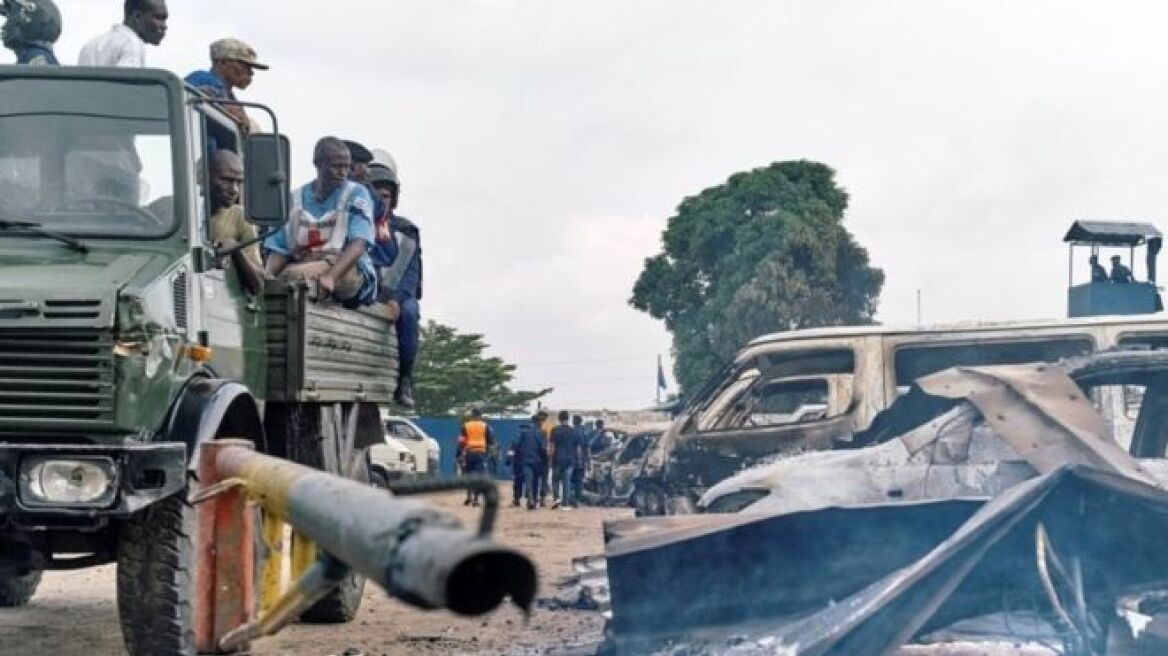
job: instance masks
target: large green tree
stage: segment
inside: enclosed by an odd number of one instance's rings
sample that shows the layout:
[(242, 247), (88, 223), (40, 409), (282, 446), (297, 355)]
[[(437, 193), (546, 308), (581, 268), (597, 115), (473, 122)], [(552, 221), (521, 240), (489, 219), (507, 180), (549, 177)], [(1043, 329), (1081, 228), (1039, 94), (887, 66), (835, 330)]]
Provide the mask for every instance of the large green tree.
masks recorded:
[(835, 182), (833, 169), (820, 163), (802, 160), (783, 162), (731, 176), (727, 182), (683, 200), (663, 234), (663, 252), (647, 260), (634, 288), (630, 304), (664, 321), (673, 338), (676, 376), (684, 392), (698, 388), (749, 339), (770, 332), (820, 326), (871, 324), (884, 278), (882, 271), (869, 265), (869, 256), (842, 224), (848, 196)]
[(459, 333), (455, 328), (430, 320), (420, 331), (421, 348), (415, 367), (415, 391), (416, 411), (423, 416), (466, 415), (472, 407), (481, 407), (485, 413), (507, 414), (524, 412), (531, 403), (551, 392), (551, 388), (535, 391), (514, 391), (509, 387), (516, 367), (497, 357), (486, 357), (485, 352), (488, 347), (483, 335)]

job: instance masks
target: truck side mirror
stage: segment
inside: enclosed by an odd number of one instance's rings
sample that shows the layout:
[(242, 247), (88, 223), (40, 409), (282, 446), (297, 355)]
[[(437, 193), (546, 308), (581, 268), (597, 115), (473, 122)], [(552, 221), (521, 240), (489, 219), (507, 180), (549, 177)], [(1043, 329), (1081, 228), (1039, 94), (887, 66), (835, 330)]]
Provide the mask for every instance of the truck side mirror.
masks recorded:
[(245, 175), (245, 213), (249, 220), (256, 225), (267, 227), (283, 225), (287, 219), (290, 171), (289, 154), (290, 148), (288, 139), (281, 134), (249, 134), (244, 145)]

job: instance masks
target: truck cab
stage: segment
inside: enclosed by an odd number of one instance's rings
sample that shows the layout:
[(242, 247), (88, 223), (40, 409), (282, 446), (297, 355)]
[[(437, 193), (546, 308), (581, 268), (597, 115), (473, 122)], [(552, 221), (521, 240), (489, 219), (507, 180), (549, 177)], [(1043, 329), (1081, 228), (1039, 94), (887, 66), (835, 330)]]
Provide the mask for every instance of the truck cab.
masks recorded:
[[(250, 439), (261, 451), (354, 478), (368, 479), (366, 450), (383, 436), (377, 404), (391, 403), (396, 371), (396, 337), (381, 308), (353, 310), (313, 300), (312, 290), (271, 281), (253, 294), (210, 241), (206, 166), (214, 149), (233, 149), (246, 160), (245, 212), (261, 234), (285, 224), (289, 197), (288, 144), (276, 131), (244, 137), (221, 109), (164, 70), (0, 66), (0, 606), (22, 605), (33, 596), (42, 571), (117, 563), (119, 608), (128, 649), (135, 654), (190, 653), (191, 591), (203, 573), (191, 552), (200, 522), (188, 499), (198, 489), (193, 463), (201, 444), (223, 436)], [(351, 619), (361, 595), (357, 580), (314, 608), (318, 620)]]

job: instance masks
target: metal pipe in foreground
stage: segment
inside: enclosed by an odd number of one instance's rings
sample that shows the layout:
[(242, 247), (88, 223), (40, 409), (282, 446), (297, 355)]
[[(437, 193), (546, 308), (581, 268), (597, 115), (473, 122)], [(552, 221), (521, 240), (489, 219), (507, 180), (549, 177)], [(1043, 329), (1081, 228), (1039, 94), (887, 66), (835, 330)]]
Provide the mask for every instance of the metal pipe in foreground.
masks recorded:
[(281, 516), (299, 532), (314, 541), (321, 549), (383, 587), (392, 595), (423, 608), (445, 608), (466, 616), (490, 612), (507, 598), (528, 612), (535, 596), (537, 584), (535, 565), (522, 554), (463, 528), (457, 518), (421, 501), (395, 498), (382, 490), (232, 445), (219, 451), (216, 460), (221, 477), (242, 479), (269, 512)]

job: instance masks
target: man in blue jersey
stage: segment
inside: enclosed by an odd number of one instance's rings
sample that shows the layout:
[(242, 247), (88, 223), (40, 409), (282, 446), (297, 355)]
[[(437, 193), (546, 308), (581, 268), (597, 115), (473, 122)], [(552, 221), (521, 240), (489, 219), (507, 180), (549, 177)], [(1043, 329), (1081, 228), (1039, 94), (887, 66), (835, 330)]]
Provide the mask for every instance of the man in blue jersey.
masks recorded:
[(290, 282), (316, 281), (322, 293), (351, 307), (373, 303), (377, 294), (377, 276), (367, 250), (374, 239), (372, 198), (365, 187), (348, 179), (351, 162), (348, 147), (336, 137), (326, 137), (318, 141), (314, 150), (314, 162), (317, 172), (316, 179), (293, 193), (289, 220), (286, 226), (265, 239), (264, 245), (268, 254), (267, 273)]

